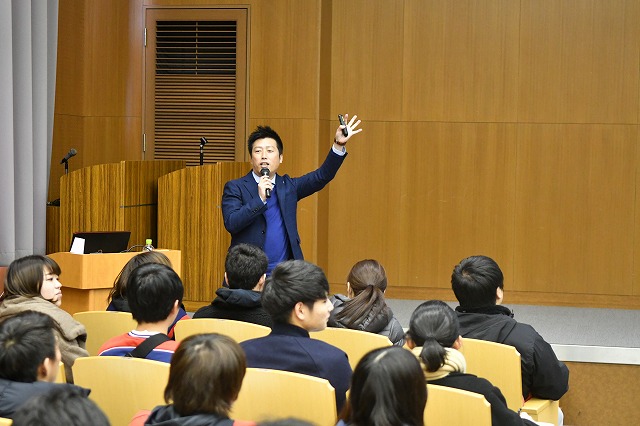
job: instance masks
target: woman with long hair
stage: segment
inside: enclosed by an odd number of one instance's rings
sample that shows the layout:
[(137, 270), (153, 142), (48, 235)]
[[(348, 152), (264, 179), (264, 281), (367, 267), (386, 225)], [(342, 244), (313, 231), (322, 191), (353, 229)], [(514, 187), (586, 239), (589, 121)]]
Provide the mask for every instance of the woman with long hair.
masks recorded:
[(61, 272), (59, 265), (51, 258), (39, 255), (31, 255), (14, 260), (9, 266), (5, 280), (5, 289), (0, 301), (0, 321), (25, 311), (36, 311), (47, 315), (53, 319), (57, 338), (68, 382), (73, 383), (72, 367), (76, 358), (89, 355), (86, 349), (86, 329), (82, 324), (74, 320), (72, 316), (61, 308), (62, 298), (61, 284), (58, 279)]
[(376, 260), (367, 259), (357, 262), (352, 268), (347, 278), (347, 295), (337, 294), (331, 297), (334, 307), (327, 325), (333, 327), (354, 329), (384, 335), (395, 345), (400, 346), (404, 345), (404, 330), (385, 301), (384, 293), (387, 287), (387, 279), (384, 267)]
[(351, 379), (351, 386), (348, 400), (340, 416), (341, 421), (338, 425), (361, 426), (423, 426), (424, 411), (427, 401), (427, 387), (424, 380), (420, 364), (412, 354), (404, 348), (392, 346), (373, 350), (364, 356), (357, 365)]
[(407, 345), (421, 364), (427, 383), (455, 388), (482, 394), (491, 405), (492, 425), (533, 425), (537, 423), (521, 418), (516, 412), (512, 411), (507, 407), (505, 399), (500, 390), (485, 379), (466, 373), (466, 362), (464, 356), (459, 350), (464, 344), (459, 332), (459, 323), (456, 313), (444, 302), (436, 300), (430, 300), (419, 305), (411, 316), (409, 331), (407, 333)]

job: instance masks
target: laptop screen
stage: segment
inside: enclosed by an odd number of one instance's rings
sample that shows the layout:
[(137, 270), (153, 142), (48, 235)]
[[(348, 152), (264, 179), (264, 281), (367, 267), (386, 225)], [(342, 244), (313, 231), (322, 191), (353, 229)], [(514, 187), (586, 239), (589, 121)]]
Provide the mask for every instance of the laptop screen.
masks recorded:
[(127, 250), (131, 232), (129, 231), (98, 231), (94, 232), (74, 232), (71, 246), (73, 247), (74, 241), (76, 238), (80, 238), (84, 239), (84, 254), (95, 253), (119, 253)]

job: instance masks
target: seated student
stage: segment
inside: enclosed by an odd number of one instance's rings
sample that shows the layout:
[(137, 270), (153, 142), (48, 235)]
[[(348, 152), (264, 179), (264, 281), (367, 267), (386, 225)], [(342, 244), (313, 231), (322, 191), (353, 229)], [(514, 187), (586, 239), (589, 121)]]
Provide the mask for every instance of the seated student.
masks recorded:
[(501, 305), (504, 296), (503, 274), (496, 262), (491, 258), (484, 256), (473, 256), (462, 260), (454, 269), (451, 279), (453, 290), (460, 304), (456, 310), (460, 324), (461, 336), (500, 343), (516, 347), (521, 356), (523, 398), (527, 399), (531, 396), (544, 399), (559, 400), (568, 390), (569, 371), (565, 364), (558, 360), (551, 346), (530, 325), (517, 322), (513, 317), (511, 310)]
[(37, 396), (29, 400), (16, 411), (13, 418), (13, 426), (84, 426), (88, 425), (97, 426), (109, 426), (110, 422), (99, 407), (77, 388), (57, 388), (48, 393)]
[(168, 382), (164, 394), (167, 405), (155, 407), (151, 413), (144, 410), (137, 414), (129, 425), (178, 425), (201, 426), (215, 425), (222, 426), (246, 426), (255, 425), (255, 422), (235, 421), (229, 419), (229, 414), (233, 403), (239, 395), (246, 369), (245, 355), (239, 345), (229, 337), (214, 333), (189, 336), (180, 343), (171, 362)]
[[(131, 312), (126, 295), (126, 284), (132, 271), (139, 266), (145, 264), (154, 263), (166, 265), (172, 267), (171, 262), (167, 256), (159, 251), (145, 251), (133, 257), (127, 262), (118, 275), (111, 290), (107, 299), (108, 305), (106, 311)], [(174, 339), (174, 329), (177, 321), (189, 318), (182, 304), (175, 320), (169, 327), (167, 334), (171, 339)]]
[(85, 397), (89, 394), (89, 390), (72, 385), (54, 383), (58, 373), (61, 357), (60, 352), (53, 329), (54, 325), (52, 318), (39, 312), (31, 311), (24, 311), (0, 323), (0, 417), (13, 418), (14, 412), (31, 397), (48, 393), (57, 388), (76, 388)]
[(384, 267), (378, 261), (369, 259), (357, 262), (352, 268), (347, 279), (347, 296), (337, 294), (331, 297), (334, 307), (328, 323), (330, 327), (346, 328), (380, 334), (387, 337), (395, 345), (404, 346), (404, 331), (401, 325), (385, 302), (384, 293), (387, 287), (387, 279)]
[(309, 331), (320, 331), (326, 328), (328, 319), (333, 307), (328, 298), (329, 285), (324, 272), (317, 266), (302, 260), (289, 260), (281, 263), (275, 267), (263, 290), (262, 304), (273, 320), (272, 332), (267, 336), (242, 342), (241, 345), (246, 354), (248, 367), (273, 369), (300, 373), (327, 379), (335, 390), (337, 409), (342, 409), (352, 372), (345, 352), (320, 340), (310, 338)]
[(427, 401), (427, 389), (420, 364), (412, 354), (404, 348), (391, 346), (372, 350), (359, 361), (353, 373), (348, 401), (340, 416), (341, 421), (337, 425), (365, 425), (378, 426), (401, 425), (424, 426), (424, 412)]
[(193, 318), (220, 318), (248, 322), (271, 327), (272, 323), (271, 318), (261, 305), (261, 292), (265, 282), (268, 263), (266, 255), (260, 248), (247, 244), (239, 244), (230, 248), (226, 256), (224, 277), (228, 287), (219, 288), (216, 292), (217, 296), (209, 306), (202, 307), (194, 314)]
[(166, 334), (169, 325), (173, 323), (179, 311), (183, 296), (183, 285), (179, 277), (171, 267), (165, 265), (152, 263), (139, 266), (132, 271), (127, 283), (127, 297), (133, 318), (137, 321), (138, 325), (135, 330), (110, 339), (102, 345), (98, 352), (99, 356), (130, 356), (165, 362), (169, 362), (179, 343), (170, 339)]
[(518, 414), (507, 407), (505, 399), (500, 390), (485, 379), (465, 373), (466, 365), (464, 355), (457, 350), (462, 346), (463, 342), (459, 332), (459, 323), (455, 313), (445, 302), (434, 300), (423, 303), (416, 308), (411, 317), (409, 330), (407, 334), (407, 345), (420, 362), (424, 371), (424, 377), (428, 383), (455, 388), (482, 394), (491, 405), (492, 425), (536, 425), (533, 421), (521, 418)]
[(82, 324), (74, 320), (70, 314), (60, 308), (62, 300), (61, 284), (58, 279), (61, 272), (59, 265), (51, 258), (39, 255), (30, 255), (13, 261), (9, 266), (5, 280), (4, 294), (0, 298), (0, 322), (26, 310), (40, 312), (51, 317), (54, 322), (54, 332), (57, 338), (65, 369), (67, 381), (73, 383), (72, 367), (76, 358), (89, 355), (86, 349), (86, 329)]

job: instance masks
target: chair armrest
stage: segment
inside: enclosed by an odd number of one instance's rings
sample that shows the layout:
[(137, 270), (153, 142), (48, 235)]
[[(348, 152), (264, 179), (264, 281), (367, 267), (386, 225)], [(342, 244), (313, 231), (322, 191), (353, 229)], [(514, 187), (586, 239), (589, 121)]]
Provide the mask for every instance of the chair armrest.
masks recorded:
[(526, 401), (521, 410), (530, 415), (535, 421), (539, 421), (549, 423), (556, 425), (558, 424), (558, 415), (559, 403), (558, 401), (533, 398)]

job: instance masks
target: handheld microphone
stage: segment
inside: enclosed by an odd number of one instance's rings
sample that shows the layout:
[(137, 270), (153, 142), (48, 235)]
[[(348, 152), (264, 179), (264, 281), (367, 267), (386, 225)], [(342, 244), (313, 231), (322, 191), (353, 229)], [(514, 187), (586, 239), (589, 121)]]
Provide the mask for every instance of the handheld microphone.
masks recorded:
[(208, 142), (208, 140), (204, 137), (203, 136), (200, 140), (200, 146), (205, 146)]
[[(260, 175), (263, 176), (269, 176), (270, 172), (268, 168), (262, 168), (260, 171)], [(271, 197), (271, 189), (267, 188), (265, 192), (266, 193), (266, 197), (269, 198)]]
[(60, 164), (66, 163), (69, 159), (77, 154), (77, 150), (73, 148), (71, 148), (69, 152), (66, 155), (61, 161)]

